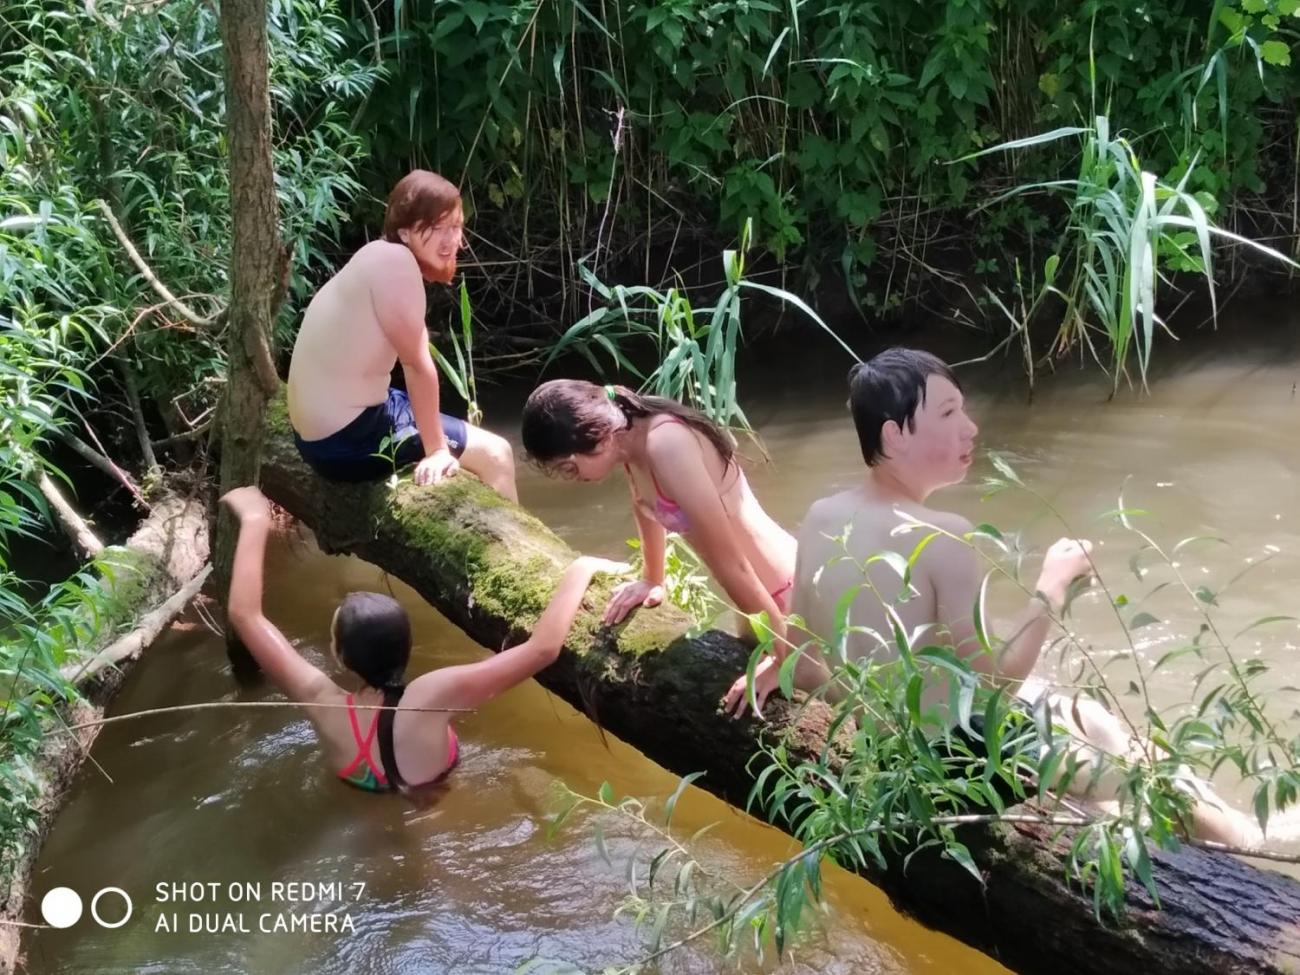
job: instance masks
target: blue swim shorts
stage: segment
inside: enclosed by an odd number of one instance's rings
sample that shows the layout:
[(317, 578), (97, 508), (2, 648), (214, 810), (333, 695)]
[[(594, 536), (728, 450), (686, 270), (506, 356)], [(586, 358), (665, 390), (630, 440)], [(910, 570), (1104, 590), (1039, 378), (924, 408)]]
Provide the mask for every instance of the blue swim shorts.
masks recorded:
[[(350, 482), (381, 480), (397, 469), (417, 463), (425, 456), (425, 449), (419, 434), (407, 394), (400, 390), (390, 388), (385, 402), (364, 409), (353, 421), (337, 432), (319, 440), (305, 441), (295, 431), (294, 439), (301, 456), (316, 472), (329, 479)], [(459, 459), (467, 443), (467, 425), (464, 420), (440, 413), (442, 428), (452, 455)]]

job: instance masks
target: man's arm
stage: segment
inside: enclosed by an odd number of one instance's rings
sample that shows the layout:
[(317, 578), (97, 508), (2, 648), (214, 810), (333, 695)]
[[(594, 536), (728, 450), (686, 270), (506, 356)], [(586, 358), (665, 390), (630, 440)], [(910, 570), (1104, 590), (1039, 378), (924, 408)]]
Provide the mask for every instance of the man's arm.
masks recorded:
[(440, 419), (440, 389), (437, 368), (429, 351), (429, 340), (425, 324), (426, 302), (424, 283), (414, 256), (399, 244), (384, 249), (376, 274), (371, 279), (371, 300), (380, 328), (397, 353), (402, 366), (416, 423), (427, 457), (449, 450)]

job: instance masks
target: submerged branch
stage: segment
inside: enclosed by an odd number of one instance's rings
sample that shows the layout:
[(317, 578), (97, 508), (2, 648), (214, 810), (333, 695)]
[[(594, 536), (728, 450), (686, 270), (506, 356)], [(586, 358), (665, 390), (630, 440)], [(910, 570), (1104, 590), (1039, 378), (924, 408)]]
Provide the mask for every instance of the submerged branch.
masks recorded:
[(53, 510), (60, 527), (86, 558), (93, 558), (103, 551), (104, 545), (62, 494), (47, 473), (41, 471), (37, 478), (37, 486)]

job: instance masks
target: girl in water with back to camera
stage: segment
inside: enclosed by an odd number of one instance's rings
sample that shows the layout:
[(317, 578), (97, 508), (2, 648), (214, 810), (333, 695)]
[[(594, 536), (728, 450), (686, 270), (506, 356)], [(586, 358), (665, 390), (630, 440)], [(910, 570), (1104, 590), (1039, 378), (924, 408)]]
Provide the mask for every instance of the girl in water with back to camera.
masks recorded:
[(763, 510), (749, 486), (729, 435), (701, 413), (668, 398), (638, 394), (626, 387), (563, 379), (544, 383), (530, 395), (523, 410), (522, 439), (527, 455), (551, 473), (574, 480), (601, 481), (620, 465), (627, 479), (644, 560), (643, 578), (621, 584), (614, 591), (603, 617), (606, 624), (620, 623), (635, 607), (659, 605), (664, 599), (666, 533), (677, 532), (696, 550), (735, 607), (746, 614), (766, 612), (776, 638), (777, 657), (763, 661), (755, 678), (759, 703), (774, 688), (785, 645), (785, 618), (795, 570), (796, 540)]
[(269, 502), (255, 486), (234, 489), (222, 498), (240, 523), (227, 609), (229, 621), (271, 682), (292, 700), (304, 705), (332, 767), (343, 781), (367, 791), (415, 793), (440, 781), (458, 761), (458, 743), (449, 711), (472, 709), (536, 674), (557, 658), (594, 573), (625, 571), (627, 566), (591, 557), (579, 557), (568, 568), (529, 640), (475, 663), (439, 668), (405, 683), (404, 674), (411, 648), (410, 622), (405, 611), (393, 598), (376, 593), (350, 592), (336, 609), (331, 626), (331, 654), (363, 684), (355, 693), (346, 690), (301, 656), (262, 610), (263, 561), (270, 520)]

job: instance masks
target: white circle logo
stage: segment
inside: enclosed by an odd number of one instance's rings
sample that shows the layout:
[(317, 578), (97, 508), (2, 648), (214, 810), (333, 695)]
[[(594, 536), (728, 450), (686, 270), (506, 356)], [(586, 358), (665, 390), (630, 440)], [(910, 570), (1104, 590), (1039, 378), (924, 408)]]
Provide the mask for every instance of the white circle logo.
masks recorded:
[(46, 923), (52, 927), (62, 929), (70, 927), (79, 920), (83, 912), (82, 900), (76, 891), (67, 887), (55, 887), (48, 891), (41, 901), (41, 914)]
[[(95, 921), (104, 928), (113, 929), (121, 927), (130, 919), (133, 909), (133, 902), (127, 893), (119, 887), (105, 887), (96, 893), (91, 903), (91, 914)], [(99, 901), (104, 895), (111, 893), (117, 893), (125, 903), (125, 911), (122, 917), (117, 922), (108, 922), (101, 918), (98, 912)]]

